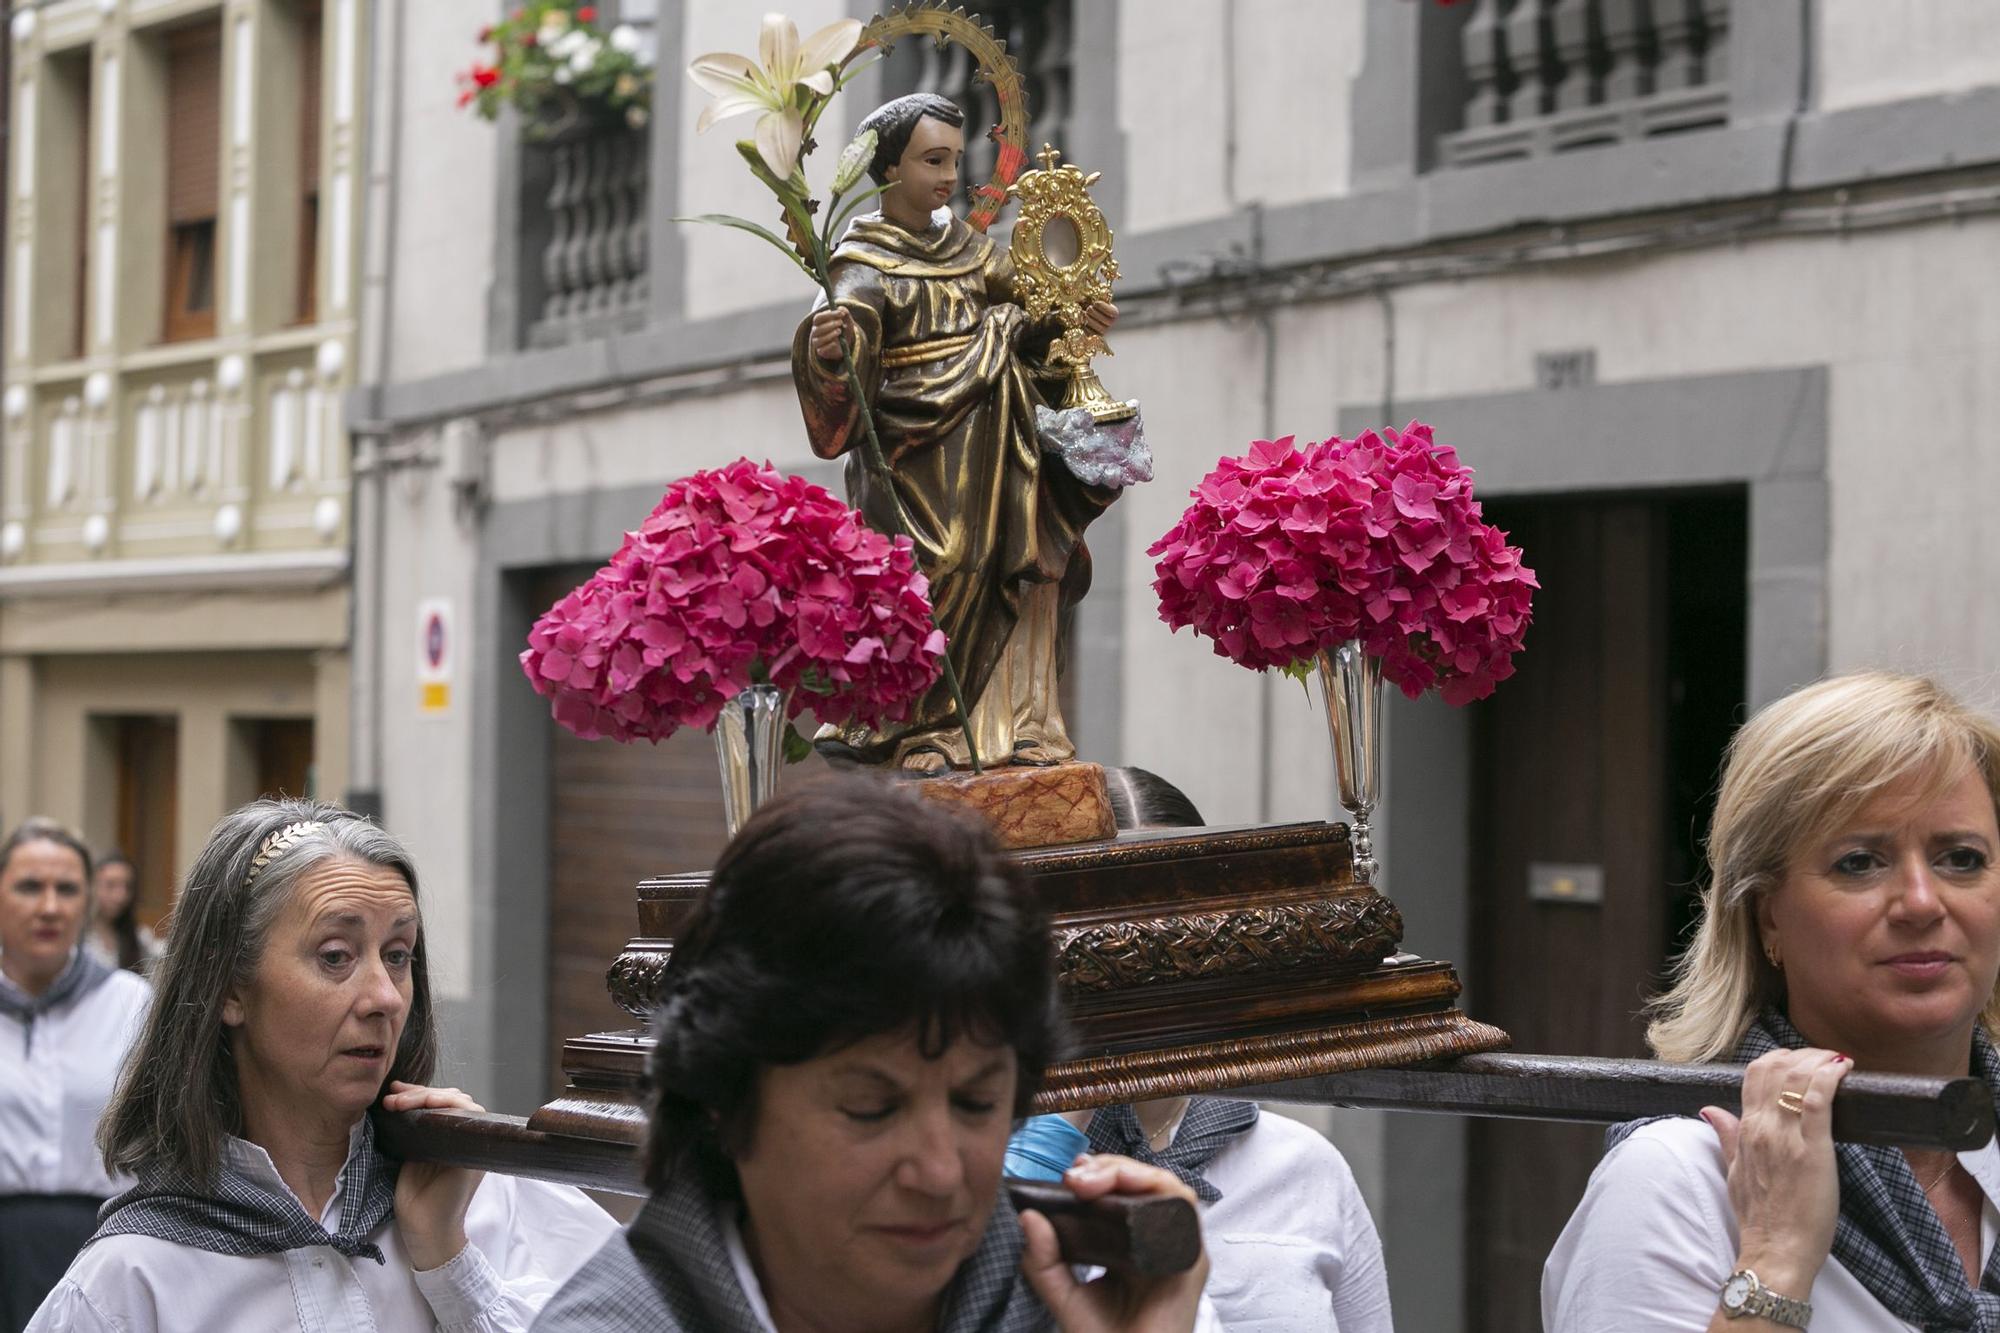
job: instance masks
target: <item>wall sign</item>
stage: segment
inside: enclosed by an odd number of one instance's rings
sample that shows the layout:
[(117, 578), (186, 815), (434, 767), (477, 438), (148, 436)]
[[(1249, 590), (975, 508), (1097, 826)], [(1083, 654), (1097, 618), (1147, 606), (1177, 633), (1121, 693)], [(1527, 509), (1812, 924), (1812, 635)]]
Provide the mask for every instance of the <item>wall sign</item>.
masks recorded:
[(426, 715), (442, 715), (450, 711), (455, 650), (455, 636), (451, 601), (445, 598), (428, 598), (419, 602), (417, 610), (417, 677), (419, 710)]

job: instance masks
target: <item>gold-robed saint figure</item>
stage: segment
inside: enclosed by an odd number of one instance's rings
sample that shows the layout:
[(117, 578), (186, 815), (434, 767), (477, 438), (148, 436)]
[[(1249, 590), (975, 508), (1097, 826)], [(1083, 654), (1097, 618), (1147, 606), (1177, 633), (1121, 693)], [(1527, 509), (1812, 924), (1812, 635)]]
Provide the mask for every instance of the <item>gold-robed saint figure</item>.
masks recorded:
[[(935, 94), (913, 94), (884, 104), (860, 123), (879, 137), (869, 174), (883, 185), (879, 211), (854, 222), (832, 256), (833, 308), (821, 301), (792, 340), (793, 369), (812, 446), (824, 459), (847, 455), (848, 500), (880, 531), (896, 532), (894, 504), (864, 463), (859, 412), (841, 372), (843, 338), (874, 409), (877, 431), (971, 715), (971, 731), (983, 765), (1063, 763), (1076, 754), (1060, 711), (1057, 677), (1063, 611), (1088, 590), (1091, 566), (1083, 529), (1117, 497), (1118, 489), (1082, 482), (1059, 458), (1043, 453), (1036, 408), (1056, 401), (1069, 372), (1047, 360), (1059, 323), (1029, 321), (1018, 298), (1014, 266), (1006, 250), (950, 212), (963, 154), (963, 114), (955, 104)], [(972, 763), (949, 688), (940, 680), (894, 728), (822, 731), (819, 746), (837, 755), (920, 773), (968, 768)], [(1088, 329), (1101, 335), (1117, 319), (1114, 305), (1096, 301), (1083, 314)]]

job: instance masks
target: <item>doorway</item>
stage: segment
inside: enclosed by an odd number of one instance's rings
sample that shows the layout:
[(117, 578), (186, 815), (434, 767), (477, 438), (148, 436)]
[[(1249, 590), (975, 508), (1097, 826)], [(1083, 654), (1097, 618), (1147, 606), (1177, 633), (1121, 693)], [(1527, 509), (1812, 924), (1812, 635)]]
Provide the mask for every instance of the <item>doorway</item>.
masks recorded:
[(115, 716), (104, 720), (109, 729), (114, 758), (116, 802), (115, 831), (116, 847), (133, 861), (136, 917), (150, 928), (156, 928), (171, 906), (176, 868), (176, 831), (178, 816), (178, 718), (172, 715)]
[[(1508, 1030), (1521, 1051), (1644, 1057), (1642, 1005), (1656, 992), (1695, 912), (1700, 859), (1721, 753), (1742, 712), (1746, 675), (1748, 493), (1739, 487), (1707, 492), (1501, 501), (1487, 504), (1487, 516), (1524, 549), (1542, 584), (1519, 673), (1473, 711), (1471, 943), (1467, 974), (1481, 1017)], [(1601, 1128), (1474, 1119), (1469, 1132), (1466, 1322), (1477, 1333), (1531, 1333), (1538, 1328), (1541, 1267), (1602, 1154)]]

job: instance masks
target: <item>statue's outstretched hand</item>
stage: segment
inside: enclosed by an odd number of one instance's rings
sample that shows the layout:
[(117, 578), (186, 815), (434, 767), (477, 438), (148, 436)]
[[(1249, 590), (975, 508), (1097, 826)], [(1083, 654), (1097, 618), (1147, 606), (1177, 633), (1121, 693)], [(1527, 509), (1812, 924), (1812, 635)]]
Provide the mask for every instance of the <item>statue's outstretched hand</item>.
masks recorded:
[(835, 308), (817, 310), (811, 317), (811, 343), (815, 355), (823, 361), (834, 362), (841, 359), (843, 341), (852, 346), (853, 320), (847, 311)]
[(1084, 322), (1091, 332), (1101, 336), (1109, 331), (1116, 322), (1119, 312), (1114, 304), (1100, 301), (1094, 303), (1084, 310)]

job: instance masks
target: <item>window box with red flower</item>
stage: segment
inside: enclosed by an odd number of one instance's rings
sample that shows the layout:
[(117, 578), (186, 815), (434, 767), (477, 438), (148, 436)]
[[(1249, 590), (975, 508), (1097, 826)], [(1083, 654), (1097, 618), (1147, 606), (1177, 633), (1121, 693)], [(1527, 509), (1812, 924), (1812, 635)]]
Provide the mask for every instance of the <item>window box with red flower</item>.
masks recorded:
[(522, 115), (528, 136), (543, 141), (573, 132), (615, 125), (641, 130), (650, 118), (653, 75), (642, 35), (629, 24), (603, 25), (598, 6), (566, 0), (532, 0), (480, 32), (479, 41), (490, 51), (458, 76), (459, 106), (491, 121), (510, 105)]

